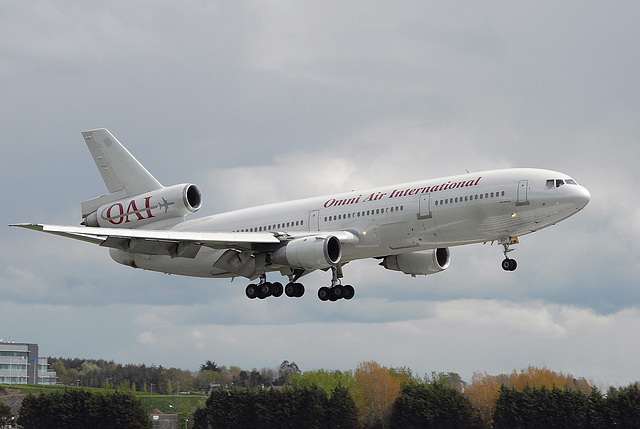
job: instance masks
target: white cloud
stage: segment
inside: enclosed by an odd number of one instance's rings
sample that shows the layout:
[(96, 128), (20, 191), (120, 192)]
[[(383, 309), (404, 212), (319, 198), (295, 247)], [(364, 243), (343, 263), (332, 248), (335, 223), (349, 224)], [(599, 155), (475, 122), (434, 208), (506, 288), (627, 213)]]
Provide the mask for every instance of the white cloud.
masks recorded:
[(138, 335), (138, 341), (143, 345), (152, 345), (157, 343), (157, 338), (155, 334), (153, 332), (149, 331), (144, 331)]

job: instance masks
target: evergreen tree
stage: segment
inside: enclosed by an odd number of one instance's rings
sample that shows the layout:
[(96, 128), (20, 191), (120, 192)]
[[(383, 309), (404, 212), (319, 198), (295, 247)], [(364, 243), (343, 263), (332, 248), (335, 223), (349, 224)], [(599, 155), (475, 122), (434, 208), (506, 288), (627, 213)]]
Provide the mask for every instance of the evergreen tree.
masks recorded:
[(613, 391), (611, 391), (606, 401), (607, 415), (610, 424), (618, 428), (636, 428), (640, 427), (640, 390), (636, 383), (629, 386)]
[(112, 394), (93, 393), (79, 389), (69, 389), (61, 393), (43, 394), (38, 396), (28, 395), (23, 401), (18, 422), (24, 429), (45, 429), (87, 428), (104, 429), (117, 427), (121, 428), (142, 429), (151, 428), (151, 422), (140, 400), (131, 394), (116, 392)]
[(331, 396), (328, 401), (326, 412), (329, 422), (328, 427), (339, 429), (354, 429), (358, 427), (357, 412), (356, 405), (347, 387), (337, 386), (333, 391)]
[(430, 384), (422, 384), (411, 382), (403, 384), (401, 396), (395, 402), (390, 422), (392, 428), (471, 428), (479, 425), (480, 421), (474, 418), (469, 401), (464, 395), (444, 381), (437, 381)]

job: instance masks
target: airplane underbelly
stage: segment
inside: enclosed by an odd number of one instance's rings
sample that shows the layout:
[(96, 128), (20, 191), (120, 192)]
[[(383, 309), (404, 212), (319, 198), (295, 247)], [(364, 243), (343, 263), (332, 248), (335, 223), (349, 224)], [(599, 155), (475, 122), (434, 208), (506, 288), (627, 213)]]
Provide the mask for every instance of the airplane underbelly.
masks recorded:
[(218, 277), (228, 273), (225, 270), (216, 268), (212, 265), (224, 254), (225, 250), (201, 249), (196, 258), (174, 258), (164, 255), (150, 255), (136, 254), (114, 249), (110, 249), (110, 254), (113, 260), (121, 264), (142, 269), (170, 274), (199, 277)]

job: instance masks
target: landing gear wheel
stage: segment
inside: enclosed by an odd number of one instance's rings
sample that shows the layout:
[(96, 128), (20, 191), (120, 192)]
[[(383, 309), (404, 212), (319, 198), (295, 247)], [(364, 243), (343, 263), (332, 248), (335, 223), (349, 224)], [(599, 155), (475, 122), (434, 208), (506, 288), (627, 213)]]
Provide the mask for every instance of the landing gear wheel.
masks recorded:
[(502, 262), (502, 268), (506, 271), (513, 271), (517, 268), (517, 264), (516, 260), (507, 258), (505, 258)]
[(295, 293), (296, 289), (295, 287), (295, 283), (290, 282), (290, 283), (287, 284), (284, 289), (284, 293), (289, 297), (295, 297)]
[(261, 299), (264, 299), (270, 296), (271, 296), (271, 284), (272, 283), (266, 282), (259, 286), (259, 293), (258, 297)]
[(278, 282), (274, 282), (271, 286), (271, 296), (278, 297), (280, 297), (283, 293), (284, 289), (282, 284)]
[(344, 294), (343, 298), (347, 300), (349, 300), (353, 298), (355, 294), (355, 289), (350, 285), (345, 285), (344, 288)]
[(299, 283), (293, 283), (291, 282), (286, 285), (284, 289), (284, 293), (289, 297), (301, 297), (304, 295), (305, 289), (303, 285)]
[(345, 294), (345, 290), (344, 286), (340, 285), (336, 285), (333, 289), (333, 294), (336, 298), (337, 299), (341, 299), (343, 298)]
[(331, 292), (329, 288), (327, 287), (321, 287), (318, 291), (318, 298), (322, 301), (327, 301), (329, 298), (331, 294)]
[(258, 296), (259, 290), (258, 291), (258, 286), (254, 284), (249, 284), (246, 288), (245, 292), (247, 297), (250, 299), (254, 299)]

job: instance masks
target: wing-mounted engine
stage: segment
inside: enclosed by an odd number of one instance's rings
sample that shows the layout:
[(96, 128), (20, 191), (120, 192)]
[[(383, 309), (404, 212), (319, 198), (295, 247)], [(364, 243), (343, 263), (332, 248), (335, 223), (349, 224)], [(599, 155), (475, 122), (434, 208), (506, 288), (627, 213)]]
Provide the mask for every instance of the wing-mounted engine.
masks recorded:
[(444, 270), (450, 265), (450, 252), (448, 248), (440, 248), (433, 250), (418, 251), (385, 257), (381, 264), (385, 268), (391, 270), (400, 271), (411, 276), (433, 274)]
[(136, 228), (157, 221), (175, 218), (180, 218), (197, 211), (202, 206), (202, 193), (195, 184), (181, 184), (168, 187), (164, 187), (139, 195), (104, 204), (87, 214), (83, 214), (84, 218), (83, 224), (92, 227), (109, 227)]
[(270, 254), (271, 263), (281, 265), (312, 270), (317, 269), (325, 269), (334, 266), (339, 263), (342, 255), (342, 248), (340, 240), (334, 236), (307, 236), (309, 237), (298, 238), (290, 241), (284, 246), (276, 250)]

